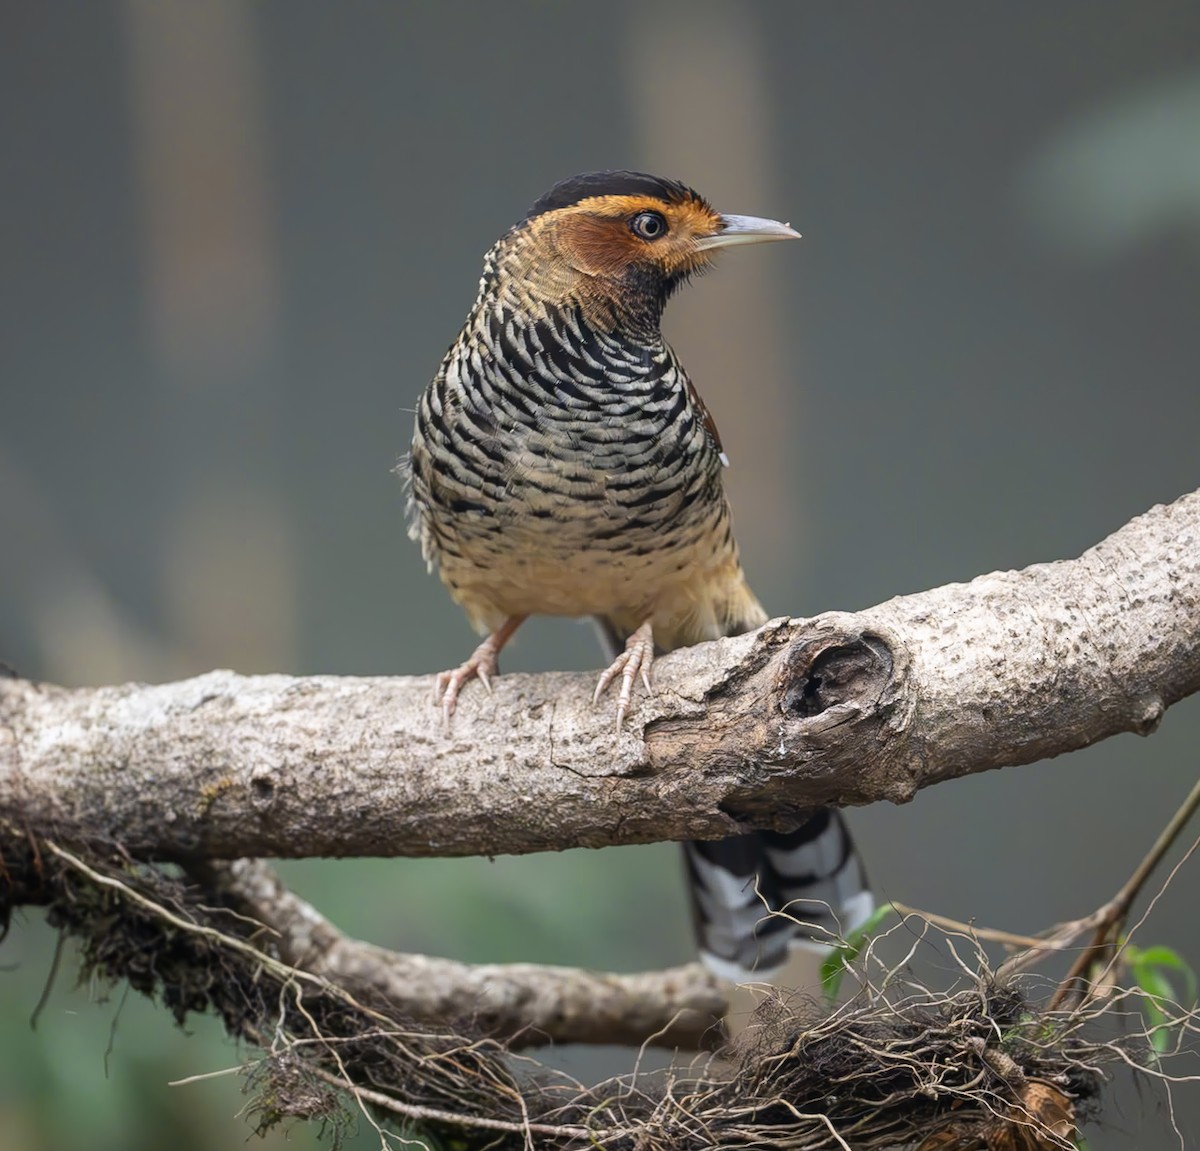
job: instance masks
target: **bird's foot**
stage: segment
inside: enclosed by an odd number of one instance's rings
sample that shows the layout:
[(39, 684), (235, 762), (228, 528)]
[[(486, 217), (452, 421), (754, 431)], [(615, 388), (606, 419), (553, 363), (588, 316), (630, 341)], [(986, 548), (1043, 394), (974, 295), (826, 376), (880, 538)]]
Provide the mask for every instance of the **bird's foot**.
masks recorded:
[(625, 649), (600, 676), (594, 694), (593, 703), (597, 702), (609, 685), (620, 675), (621, 681), (617, 704), (616, 725), (619, 733), (632, 700), (634, 684), (639, 674), (648, 694), (653, 694), (649, 674), (654, 659), (654, 645), (651, 621), (645, 621), (626, 641)]
[(498, 657), (501, 650), (526, 617), (510, 617), (481, 643), (467, 660), (456, 668), (439, 673), (435, 680), (434, 703), (442, 707), (444, 720), (448, 724), (455, 710), (458, 696), (462, 687), (472, 679), (477, 678), (489, 694), (491, 693), (491, 677), (498, 674)]
[(489, 637), (475, 651), (470, 658), (456, 668), (439, 673), (435, 680), (434, 703), (442, 706), (444, 720), (448, 723), (455, 710), (458, 696), (462, 687), (473, 678), (477, 678), (487, 691), (491, 692), (491, 676), (498, 673), (498, 653)]

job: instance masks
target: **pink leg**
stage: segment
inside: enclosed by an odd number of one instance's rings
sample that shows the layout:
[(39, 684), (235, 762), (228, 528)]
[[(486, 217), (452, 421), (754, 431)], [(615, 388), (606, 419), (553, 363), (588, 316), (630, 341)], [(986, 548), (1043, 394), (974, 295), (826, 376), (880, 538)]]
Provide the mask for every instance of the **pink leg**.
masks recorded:
[(473, 678), (478, 678), (489, 694), (491, 690), (490, 678), (498, 672), (498, 654), (528, 616), (522, 615), (509, 617), (479, 645), (469, 659), (458, 667), (438, 674), (435, 685), (434, 702), (442, 706), (444, 717), (448, 723), (455, 710), (457, 698), (462, 687)]
[(639, 673), (648, 694), (652, 693), (649, 672), (653, 662), (654, 650), (652, 623), (648, 619), (626, 641), (625, 649), (600, 676), (595, 690), (593, 703), (597, 701), (617, 675), (621, 675), (621, 684), (617, 706), (617, 728), (619, 732), (632, 699), (633, 687)]

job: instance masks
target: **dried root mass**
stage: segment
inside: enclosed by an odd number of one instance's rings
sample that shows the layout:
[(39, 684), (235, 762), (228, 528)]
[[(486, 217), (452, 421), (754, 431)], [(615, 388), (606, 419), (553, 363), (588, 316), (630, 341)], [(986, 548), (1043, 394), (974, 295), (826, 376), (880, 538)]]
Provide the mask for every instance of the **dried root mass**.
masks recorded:
[[(213, 894), (159, 868), (113, 859), (79, 858), (48, 844), (20, 868), (26, 898), (46, 904), (49, 920), (77, 941), (85, 974), (120, 980), (161, 1001), (181, 1023), (189, 1011), (216, 1013), (231, 1033), (262, 1050), (248, 1065), (252, 1120), (261, 1131), (291, 1116), (318, 1121), (337, 1136), (356, 1110), (383, 1127), (395, 1123), (456, 1147), (587, 1148), (599, 1143), (611, 1151), (678, 1151), (707, 1145), (755, 1149), (908, 1148), (918, 1151), (1032, 1151), (1072, 1147), (1077, 1127), (1096, 1107), (1105, 1066), (1132, 1062), (1163, 1078), (1136, 1027), (1117, 1040), (1094, 1037), (1107, 1018), (1129, 1007), (1118, 994), (1085, 1010), (1045, 1012), (1029, 1001), (1018, 986), (981, 973), (952, 994), (938, 994), (889, 977), (904, 993), (884, 995), (869, 985), (833, 1013), (805, 998), (769, 997), (737, 1044), (689, 1065), (587, 1086), (506, 1050), (501, 1038), (472, 1035), (471, 1019), (452, 1021), (441, 1031), (395, 1017), (387, 1003), (358, 1000), (331, 983), (278, 961), (268, 934), (243, 917), (213, 905)], [(1195, 1036), (1195, 1021), (1182, 1015), (1181, 1034)]]

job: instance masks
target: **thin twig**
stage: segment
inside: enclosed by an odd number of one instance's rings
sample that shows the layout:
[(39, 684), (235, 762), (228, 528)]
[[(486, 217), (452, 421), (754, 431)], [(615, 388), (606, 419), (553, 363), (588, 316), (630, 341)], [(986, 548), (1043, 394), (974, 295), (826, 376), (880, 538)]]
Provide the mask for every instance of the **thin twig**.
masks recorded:
[(421, 1105), (403, 1103), (386, 1094), (368, 1088), (358, 1087), (321, 1067), (312, 1067), (312, 1073), (332, 1086), (352, 1092), (365, 1101), (391, 1112), (413, 1120), (450, 1124), (454, 1126), (519, 1134), (532, 1133), (561, 1138), (567, 1137), (576, 1138), (593, 1136), (611, 1138), (632, 1134), (629, 1130), (615, 1128), (591, 1132), (586, 1127), (509, 1121), (462, 1114)]
[(1198, 780), (1183, 803), (1157, 838), (1154, 845), (1112, 902), (1119, 908), (1123, 918), (1145, 883), (1174, 843), (1183, 829), (1200, 806), (1200, 780)]
[(1087, 999), (1087, 992), (1083, 989), (1085, 974), (1115, 948), (1118, 935), (1133, 902), (1150, 876), (1174, 843), (1200, 805), (1200, 780), (1198, 780), (1134, 872), (1114, 897), (1089, 917), (1097, 926), (1092, 940), (1079, 954), (1053, 996), (1048, 1009), (1052, 1011), (1060, 1009), (1072, 994), (1079, 994), (1081, 1004)]
[(35, 1031), (41, 1014), (48, 1002), (59, 971), (65, 942), (65, 931), (60, 931), (57, 936), (49, 970), (42, 991), (30, 1017), (29, 1023), (31, 1031)]
[(892, 906), (903, 916), (912, 915), (946, 929), (1008, 946), (1034, 949), (1053, 944), (1048, 939), (1014, 933), (997, 929), (983, 927), (913, 907), (892, 899)]

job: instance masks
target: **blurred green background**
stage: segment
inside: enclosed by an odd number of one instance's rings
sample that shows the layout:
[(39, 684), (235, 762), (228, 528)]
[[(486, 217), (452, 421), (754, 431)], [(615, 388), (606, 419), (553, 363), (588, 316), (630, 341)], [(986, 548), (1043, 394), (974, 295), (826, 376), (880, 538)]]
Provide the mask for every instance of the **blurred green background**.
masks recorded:
[[(483, 250), (555, 180), (581, 170), (628, 165), (689, 181), (724, 210), (791, 219), (804, 243), (734, 254), (671, 305), (666, 328), (722, 429), (743, 559), (762, 600), (779, 614), (853, 608), (991, 570), (1075, 555), (1135, 514), (1197, 486), (1200, 453), (1200, 5), (1175, 3), (508, 4), (3, 2), (0, 15), (0, 656), (28, 675), (70, 684), (169, 679), (209, 670), (400, 674), (433, 672), (464, 658), (475, 638), (405, 536), (401, 487), (389, 471), (408, 443), (413, 405), (471, 304)], [(1124, 736), (1058, 762), (937, 786), (908, 806), (852, 813), (880, 895), (1022, 932), (1089, 911), (1117, 888), (1196, 776), (1200, 705), (1186, 700), (1148, 742)], [(148, 1003), (72, 985), (70, 957), (34, 1032), (29, 1027), (54, 940), (30, 912), (0, 949), (0, 1151), (232, 1148), (247, 1140), (236, 1076), (173, 1089), (168, 1080), (237, 1064), (239, 1052), (205, 1019), (184, 1036)], [(346, 930), (386, 945), (476, 960), (540, 960), (633, 970), (691, 956), (676, 848), (665, 846), (490, 861), (307, 862), (286, 868), (296, 886)], [(1178, 1147), (1161, 1093), (1120, 1099), (1090, 1136), (1093, 1149)], [(561, 621), (530, 624), (507, 655), (505, 670), (597, 666), (590, 629)], [(1144, 935), (1200, 961), (1194, 865), (1158, 903)], [(1186, 1144), (1200, 1139), (1200, 1088), (1175, 1100)], [(577, 1057), (577, 1068), (620, 1067), (613, 1053)], [(294, 1128), (286, 1145), (313, 1146), (312, 1131)]]

